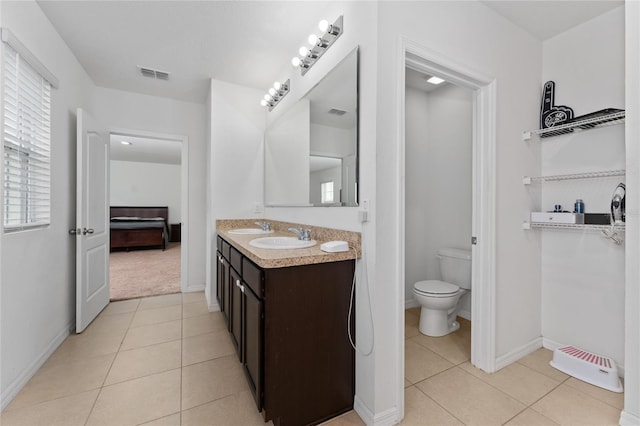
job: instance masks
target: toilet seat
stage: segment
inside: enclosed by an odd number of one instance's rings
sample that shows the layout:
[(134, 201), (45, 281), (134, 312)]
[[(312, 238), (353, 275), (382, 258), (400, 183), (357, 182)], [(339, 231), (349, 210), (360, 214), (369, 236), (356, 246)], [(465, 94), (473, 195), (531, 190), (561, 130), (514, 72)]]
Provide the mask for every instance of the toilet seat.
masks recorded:
[(426, 296), (437, 297), (445, 297), (452, 296), (458, 293), (460, 289), (459, 286), (446, 282), (438, 280), (424, 280), (424, 281), (415, 282), (414, 289), (415, 292)]

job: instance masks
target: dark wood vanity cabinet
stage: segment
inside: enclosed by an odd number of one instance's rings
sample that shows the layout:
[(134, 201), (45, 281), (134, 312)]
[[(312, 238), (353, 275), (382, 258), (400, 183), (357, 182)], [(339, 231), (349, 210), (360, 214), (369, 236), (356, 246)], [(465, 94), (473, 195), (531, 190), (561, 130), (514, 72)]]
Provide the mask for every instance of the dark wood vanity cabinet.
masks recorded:
[[(316, 424), (352, 409), (355, 390), (355, 363), (354, 352), (348, 340), (347, 323), (351, 285), (355, 264), (354, 260), (277, 268), (261, 268), (230, 246), (229, 257), (225, 261), (228, 269), (226, 281), (218, 282), (223, 292), (216, 291), (219, 303), (224, 307), (225, 289), (229, 289), (230, 299), (228, 307), (229, 329), (257, 406), (266, 421), (272, 420), (275, 426)], [(223, 248), (226, 241), (218, 237), (218, 248)], [(223, 250), (217, 254), (225, 259)], [(217, 273), (219, 278), (225, 279), (224, 274)]]

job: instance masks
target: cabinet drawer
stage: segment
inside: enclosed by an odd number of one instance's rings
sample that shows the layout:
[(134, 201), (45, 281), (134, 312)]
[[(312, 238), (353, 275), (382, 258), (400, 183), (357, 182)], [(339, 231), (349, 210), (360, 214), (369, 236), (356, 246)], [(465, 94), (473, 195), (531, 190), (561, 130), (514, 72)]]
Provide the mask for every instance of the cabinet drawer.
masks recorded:
[(217, 250), (220, 252), (222, 252), (222, 241), (223, 241), (221, 237), (219, 236), (217, 236)]
[(230, 256), (230, 246), (226, 241), (222, 240), (222, 255), (225, 259), (229, 260)]
[(229, 260), (232, 267), (240, 274), (242, 274), (242, 259), (243, 257), (240, 252), (235, 249), (234, 247), (230, 247), (230, 251)]
[(243, 264), (242, 277), (245, 282), (260, 299), (264, 298), (263, 273), (261, 269), (260, 269), (249, 260), (247, 258), (243, 258)]

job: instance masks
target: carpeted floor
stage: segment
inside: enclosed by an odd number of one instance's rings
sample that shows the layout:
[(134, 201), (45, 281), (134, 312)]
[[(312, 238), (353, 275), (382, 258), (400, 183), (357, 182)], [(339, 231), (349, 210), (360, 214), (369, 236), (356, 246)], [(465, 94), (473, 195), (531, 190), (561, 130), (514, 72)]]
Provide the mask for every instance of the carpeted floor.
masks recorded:
[(175, 293), (180, 292), (181, 270), (181, 257), (180, 242), (176, 243), (169, 243), (168, 248), (164, 251), (157, 249), (123, 251), (111, 252), (110, 257), (110, 299), (114, 301), (156, 295)]

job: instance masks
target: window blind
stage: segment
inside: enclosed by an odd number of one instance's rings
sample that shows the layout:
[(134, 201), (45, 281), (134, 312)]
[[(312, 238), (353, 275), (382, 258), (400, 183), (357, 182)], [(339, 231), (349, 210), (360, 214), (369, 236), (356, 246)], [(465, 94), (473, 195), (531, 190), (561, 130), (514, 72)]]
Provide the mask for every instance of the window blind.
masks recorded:
[(3, 90), (4, 98), (3, 115), (4, 179), (3, 184), (4, 206), (4, 231), (12, 231), (44, 226), (50, 224), (50, 161), (51, 157), (50, 144), (51, 84), (44, 78), (12, 47), (5, 43), (3, 51)]

